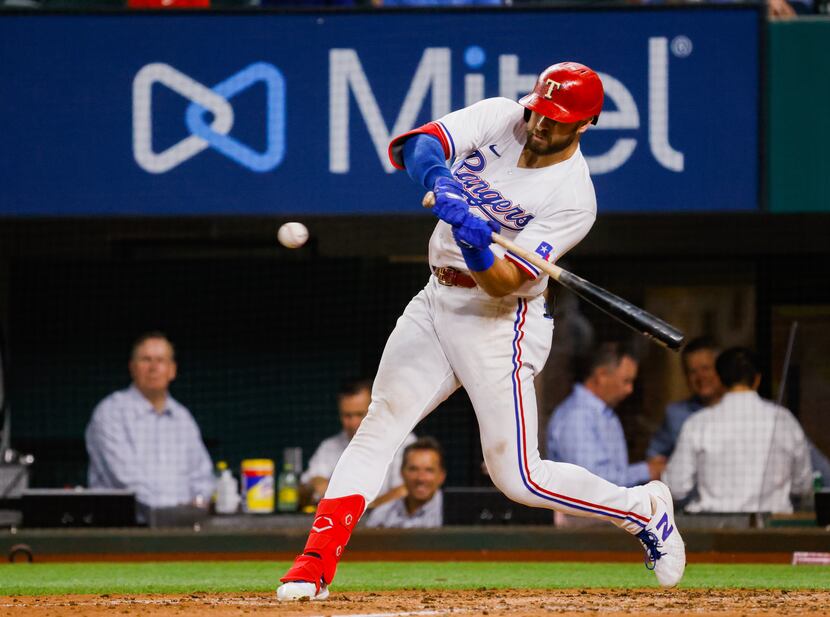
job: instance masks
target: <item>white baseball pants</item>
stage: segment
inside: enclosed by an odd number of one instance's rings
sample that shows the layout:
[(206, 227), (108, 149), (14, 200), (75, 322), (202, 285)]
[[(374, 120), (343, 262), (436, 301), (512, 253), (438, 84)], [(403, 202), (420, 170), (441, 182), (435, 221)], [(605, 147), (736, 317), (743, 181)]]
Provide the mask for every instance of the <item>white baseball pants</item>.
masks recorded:
[(575, 515), (605, 519), (634, 534), (642, 530), (651, 516), (650, 498), (643, 487), (621, 488), (575, 465), (542, 460), (538, 451), (534, 376), (544, 365), (550, 349), (553, 321), (543, 316), (545, 302), (541, 296), (531, 299), (514, 297), (494, 298), (479, 289), (442, 286), (433, 275), (424, 289), (409, 303), (387, 342), (374, 384), (369, 412), (336, 466), (326, 493), (328, 499), (361, 493), (369, 504), (378, 494), (390, 462), (406, 436), (425, 417), (460, 386), (466, 388), (477, 417), (485, 462), (493, 483), (513, 501)]

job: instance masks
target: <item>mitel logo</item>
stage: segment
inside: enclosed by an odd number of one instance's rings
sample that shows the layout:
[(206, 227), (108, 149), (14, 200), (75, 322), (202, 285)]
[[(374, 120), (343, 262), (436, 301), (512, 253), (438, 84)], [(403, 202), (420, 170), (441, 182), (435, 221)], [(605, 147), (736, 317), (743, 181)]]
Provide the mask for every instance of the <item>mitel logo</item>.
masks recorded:
[[(395, 118), (391, 128), (387, 125), (356, 50), (352, 49), (331, 49), (329, 53), (329, 171), (341, 174), (350, 172), (350, 130), (351, 96), (355, 101), (381, 165), (388, 174), (395, 171), (385, 155), (390, 138), (413, 129), (416, 120), (429, 99), (428, 117), (436, 119), (451, 111), (452, 91), (452, 49), (445, 47), (425, 48), (397, 114), (387, 114)], [(670, 40), (665, 37), (649, 37), (648, 42), (648, 56), (642, 64), (648, 78), (648, 101), (640, 101), (640, 107), (648, 110), (648, 147), (655, 162), (664, 169), (674, 172), (683, 172), (685, 167), (684, 153), (671, 145), (669, 131), (669, 82), (670, 54), (681, 60), (691, 55), (693, 47), (690, 38), (680, 35)], [(606, 73), (599, 73), (605, 89), (606, 104), (595, 130), (635, 130), (641, 127), (640, 111), (629, 89), (621, 81)], [(534, 88), (538, 75), (520, 73), (518, 55), (504, 53), (498, 57), (498, 96), (516, 100)], [(486, 64), (487, 55), (481, 47), (473, 45), (463, 51), (464, 62), (470, 70), (463, 75), (463, 98), (465, 107), (485, 98), (485, 75), (480, 69)], [(585, 157), (592, 174), (610, 173), (622, 167), (630, 158), (638, 145), (638, 138), (620, 135), (604, 153)], [(545, 95), (553, 97), (561, 84), (550, 80)]]
[[(148, 172), (156, 174), (165, 173), (210, 147), (242, 166), (256, 172), (266, 172), (274, 169), (282, 162), (285, 151), (285, 80), (279, 69), (267, 63), (257, 61), (212, 87), (207, 87), (169, 65), (162, 63), (148, 64), (138, 71), (133, 81), (133, 154), (138, 165)], [(155, 83), (162, 84), (192, 102), (185, 112), (185, 123), (191, 134), (161, 152), (156, 152), (153, 147), (153, 121), (152, 88)], [(265, 112), (266, 150), (258, 152), (230, 135), (234, 122), (234, 113), (231, 103), (232, 97), (261, 81), (266, 89)], [(208, 125), (206, 115), (212, 113), (212, 121)]]

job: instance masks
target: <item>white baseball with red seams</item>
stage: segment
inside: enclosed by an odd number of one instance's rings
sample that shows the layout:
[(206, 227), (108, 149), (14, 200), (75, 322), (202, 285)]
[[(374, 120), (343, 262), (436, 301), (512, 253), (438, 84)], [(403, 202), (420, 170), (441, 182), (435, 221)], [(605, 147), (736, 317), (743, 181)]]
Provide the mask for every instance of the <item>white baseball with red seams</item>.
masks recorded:
[(308, 229), (302, 223), (296, 222), (289, 222), (282, 225), (278, 230), (277, 237), (281, 245), (291, 249), (298, 248), (304, 245), (309, 236)]
[[(327, 499), (360, 493), (369, 503), (377, 494), (394, 453), (414, 426), (459, 387), (465, 387), (477, 414), (485, 463), (496, 486), (516, 502), (605, 519), (634, 533), (643, 530), (653, 510), (645, 487), (621, 488), (577, 466), (540, 459), (537, 442), (537, 412), (533, 379), (546, 362), (551, 343), (553, 323), (546, 315), (543, 296), (548, 277), (526, 261), (493, 244), (492, 251), (511, 260), (532, 277), (513, 294), (494, 299), (479, 288), (446, 287), (433, 278), (409, 304), (387, 342), (374, 384), (369, 413), (338, 463), (326, 493)], [(465, 188), (471, 212), (500, 222), (504, 236), (554, 262), (586, 236), (596, 216), (596, 199), (587, 166), (579, 150), (564, 162), (535, 170), (516, 166), (527, 138), (523, 107), (513, 100), (488, 99), (415, 130), (438, 137), (452, 166), (452, 174)], [(439, 221), (430, 239), (429, 258), (432, 267), (450, 266), (466, 271), (466, 265), (447, 224)], [(401, 156), (393, 140), (392, 157)]]

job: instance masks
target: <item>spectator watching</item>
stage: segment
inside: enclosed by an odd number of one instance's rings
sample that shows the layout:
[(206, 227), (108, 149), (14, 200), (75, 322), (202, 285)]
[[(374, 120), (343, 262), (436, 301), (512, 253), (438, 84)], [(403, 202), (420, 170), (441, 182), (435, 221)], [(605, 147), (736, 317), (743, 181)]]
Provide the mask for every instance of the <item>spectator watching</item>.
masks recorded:
[[(367, 379), (359, 379), (345, 383), (340, 389), (337, 396), (339, 418), (342, 426), (341, 432), (322, 441), (310, 459), (308, 467), (301, 476), (304, 495), (309, 496), (306, 500), (316, 504), (325, 493), (330, 479), (341, 456), (356, 433), (367, 414), (371, 399), (372, 381)], [(405, 492), (400, 472), (403, 455), (403, 448), (417, 439), (411, 432), (405, 439), (402, 448), (398, 450), (387, 474), (378, 497), (371, 505), (373, 507), (403, 496)]]
[(622, 426), (613, 409), (632, 393), (638, 369), (638, 362), (633, 352), (619, 343), (604, 343), (593, 353), (587, 368), (587, 376), (582, 383), (575, 385), (571, 393), (554, 411), (547, 429), (548, 455), (553, 460), (578, 465), (611, 482), (623, 486), (635, 486), (659, 478), (664, 466), (661, 462), (649, 463), (644, 462), (629, 463), (627, 446)]
[(440, 490), (446, 478), (444, 459), (441, 447), (435, 439), (430, 437), (422, 437), (405, 448), (401, 470), (405, 488), (407, 492), (405, 496), (375, 508), (368, 518), (366, 525), (370, 527), (399, 528), (431, 528), (443, 526), (443, 494)]
[(665, 474), (665, 481), (678, 501), (693, 495), (686, 509), (690, 512), (763, 512), (788, 513), (793, 511), (791, 495), (800, 497), (810, 494), (812, 487), (812, 472), (807, 440), (798, 422), (788, 410), (760, 397), (757, 392), (761, 379), (760, 366), (756, 355), (748, 349), (736, 347), (723, 352), (716, 360), (716, 371), (727, 390), (720, 402), (697, 413), (685, 422)]
[(684, 422), (694, 413), (718, 402), (723, 395), (724, 388), (715, 369), (715, 361), (720, 350), (711, 338), (703, 336), (693, 339), (686, 344), (681, 353), (681, 361), (688, 388), (691, 394), (689, 398), (671, 403), (666, 408), (662, 425), (652, 438), (646, 452), (646, 460), (664, 463), (672, 453)]
[(168, 389), (177, 374), (174, 346), (162, 332), (150, 332), (139, 337), (133, 346), (129, 366), (132, 383), (128, 388), (110, 394), (97, 405), (85, 432), (86, 446), (89, 457), (88, 483), (90, 488), (128, 489), (135, 492), (138, 505), (151, 509), (184, 505), (207, 506), (214, 487), (213, 467), (198, 427), (189, 410), (171, 396)]

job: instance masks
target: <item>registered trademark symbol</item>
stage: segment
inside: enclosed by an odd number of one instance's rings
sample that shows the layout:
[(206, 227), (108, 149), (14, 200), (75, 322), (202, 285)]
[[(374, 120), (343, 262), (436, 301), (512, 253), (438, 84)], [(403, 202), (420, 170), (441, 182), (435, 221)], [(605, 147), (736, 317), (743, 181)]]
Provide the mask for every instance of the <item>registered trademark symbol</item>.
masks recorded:
[(671, 42), (671, 50), (674, 56), (681, 58), (687, 57), (692, 53), (693, 47), (692, 41), (688, 37), (681, 35), (674, 38)]

